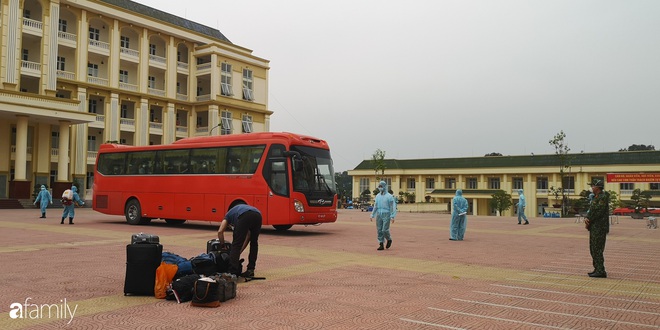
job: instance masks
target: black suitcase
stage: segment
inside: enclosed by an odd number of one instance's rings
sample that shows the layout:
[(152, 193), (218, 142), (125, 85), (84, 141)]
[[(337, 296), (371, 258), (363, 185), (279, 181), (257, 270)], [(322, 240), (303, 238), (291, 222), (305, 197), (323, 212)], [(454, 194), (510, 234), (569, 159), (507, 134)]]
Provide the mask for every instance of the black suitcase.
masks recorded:
[(210, 253), (214, 251), (218, 251), (227, 252), (228, 254), (231, 245), (232, 244), (226, 241), (223, 243), (218, 239), (212, 239), (208, 241), (207, 242), (207, 253)]
[(159, 236), (156, 235), (143, 233), (142, 232), (137, 234), (133, 234), (131, 240), (131, 244), (140, 244), (144, 243), (153, 244), (158, 244), (159, 242)]
[(136, 295), (153, 296), (156, 277), (156, 269), (160, 266), (162, 255), (162, 245), (158, 244), (129, 244), (126, 248), (127, 254), (126, 273), (124, 287), (124, 295)]

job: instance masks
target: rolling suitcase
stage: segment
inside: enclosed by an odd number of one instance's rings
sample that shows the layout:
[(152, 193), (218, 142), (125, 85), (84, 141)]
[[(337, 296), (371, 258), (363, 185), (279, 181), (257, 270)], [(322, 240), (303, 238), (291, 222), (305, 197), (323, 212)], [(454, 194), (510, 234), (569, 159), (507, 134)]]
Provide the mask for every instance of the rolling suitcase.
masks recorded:
[(162, 254), (162, 245), (158, 244), (129, 244), (126, 248), (127, 254), (126, 273), (124, 287), (124, 295), (136, 295), (153, 296), (156, 277), (156, 271), (161, 262)]
[(159, 242), (159, 236), (156, 235), (143, 233), (142, 232), (137, 234), (133, 234), (131, 240), (131, 244), (144, 244), (142, 243), (151, 244), (158, 244)]

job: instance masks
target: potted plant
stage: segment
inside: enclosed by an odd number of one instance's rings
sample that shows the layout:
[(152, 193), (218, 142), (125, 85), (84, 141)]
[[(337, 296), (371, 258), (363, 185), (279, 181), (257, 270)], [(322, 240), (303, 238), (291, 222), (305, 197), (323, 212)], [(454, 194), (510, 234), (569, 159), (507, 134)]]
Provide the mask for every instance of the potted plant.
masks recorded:
[(562, 192), (562, 188), (560, 187), (554, 188), (556, 187), (552, 186), (549, 188), (549, 192), (555, 197), (555, 202), (556, 203), (552, 204), (554, 208), (560, 208), (561, 206), (560, 199), (559, 195), (560, 196)]

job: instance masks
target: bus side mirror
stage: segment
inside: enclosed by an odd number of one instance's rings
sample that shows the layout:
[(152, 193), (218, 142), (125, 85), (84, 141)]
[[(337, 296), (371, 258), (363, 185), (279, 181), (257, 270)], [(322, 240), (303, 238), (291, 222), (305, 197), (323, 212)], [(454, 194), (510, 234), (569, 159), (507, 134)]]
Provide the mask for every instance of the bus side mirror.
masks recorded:
[(303, 168), (303, 164), (302, 160), (296, 157), (295, 156), (292, 160), (293, 168), (294, 172), (298, 172), (302, 170)]

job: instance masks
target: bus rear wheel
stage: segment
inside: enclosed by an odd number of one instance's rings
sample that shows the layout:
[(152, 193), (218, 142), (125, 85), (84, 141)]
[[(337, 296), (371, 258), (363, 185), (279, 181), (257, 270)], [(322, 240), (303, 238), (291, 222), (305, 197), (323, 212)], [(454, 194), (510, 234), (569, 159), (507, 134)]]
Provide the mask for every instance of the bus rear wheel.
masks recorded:
[(142, 217), (141, 212), (141, 207), (139, 201), (132, 199), (127, 202), (125, 209), (125, 216), (128, 223), (132, 225), (145, 225), (150, 223), (151, 219)]
[(170, 225), (174, 225), (175, 226), (184, 224), (187, 221), (185, 220), (167, 219), (165, 219), (165, 222)]
[(274, 229), (278, 231), (285, 231), (291, 228), (294, 225), (273, 225)]

